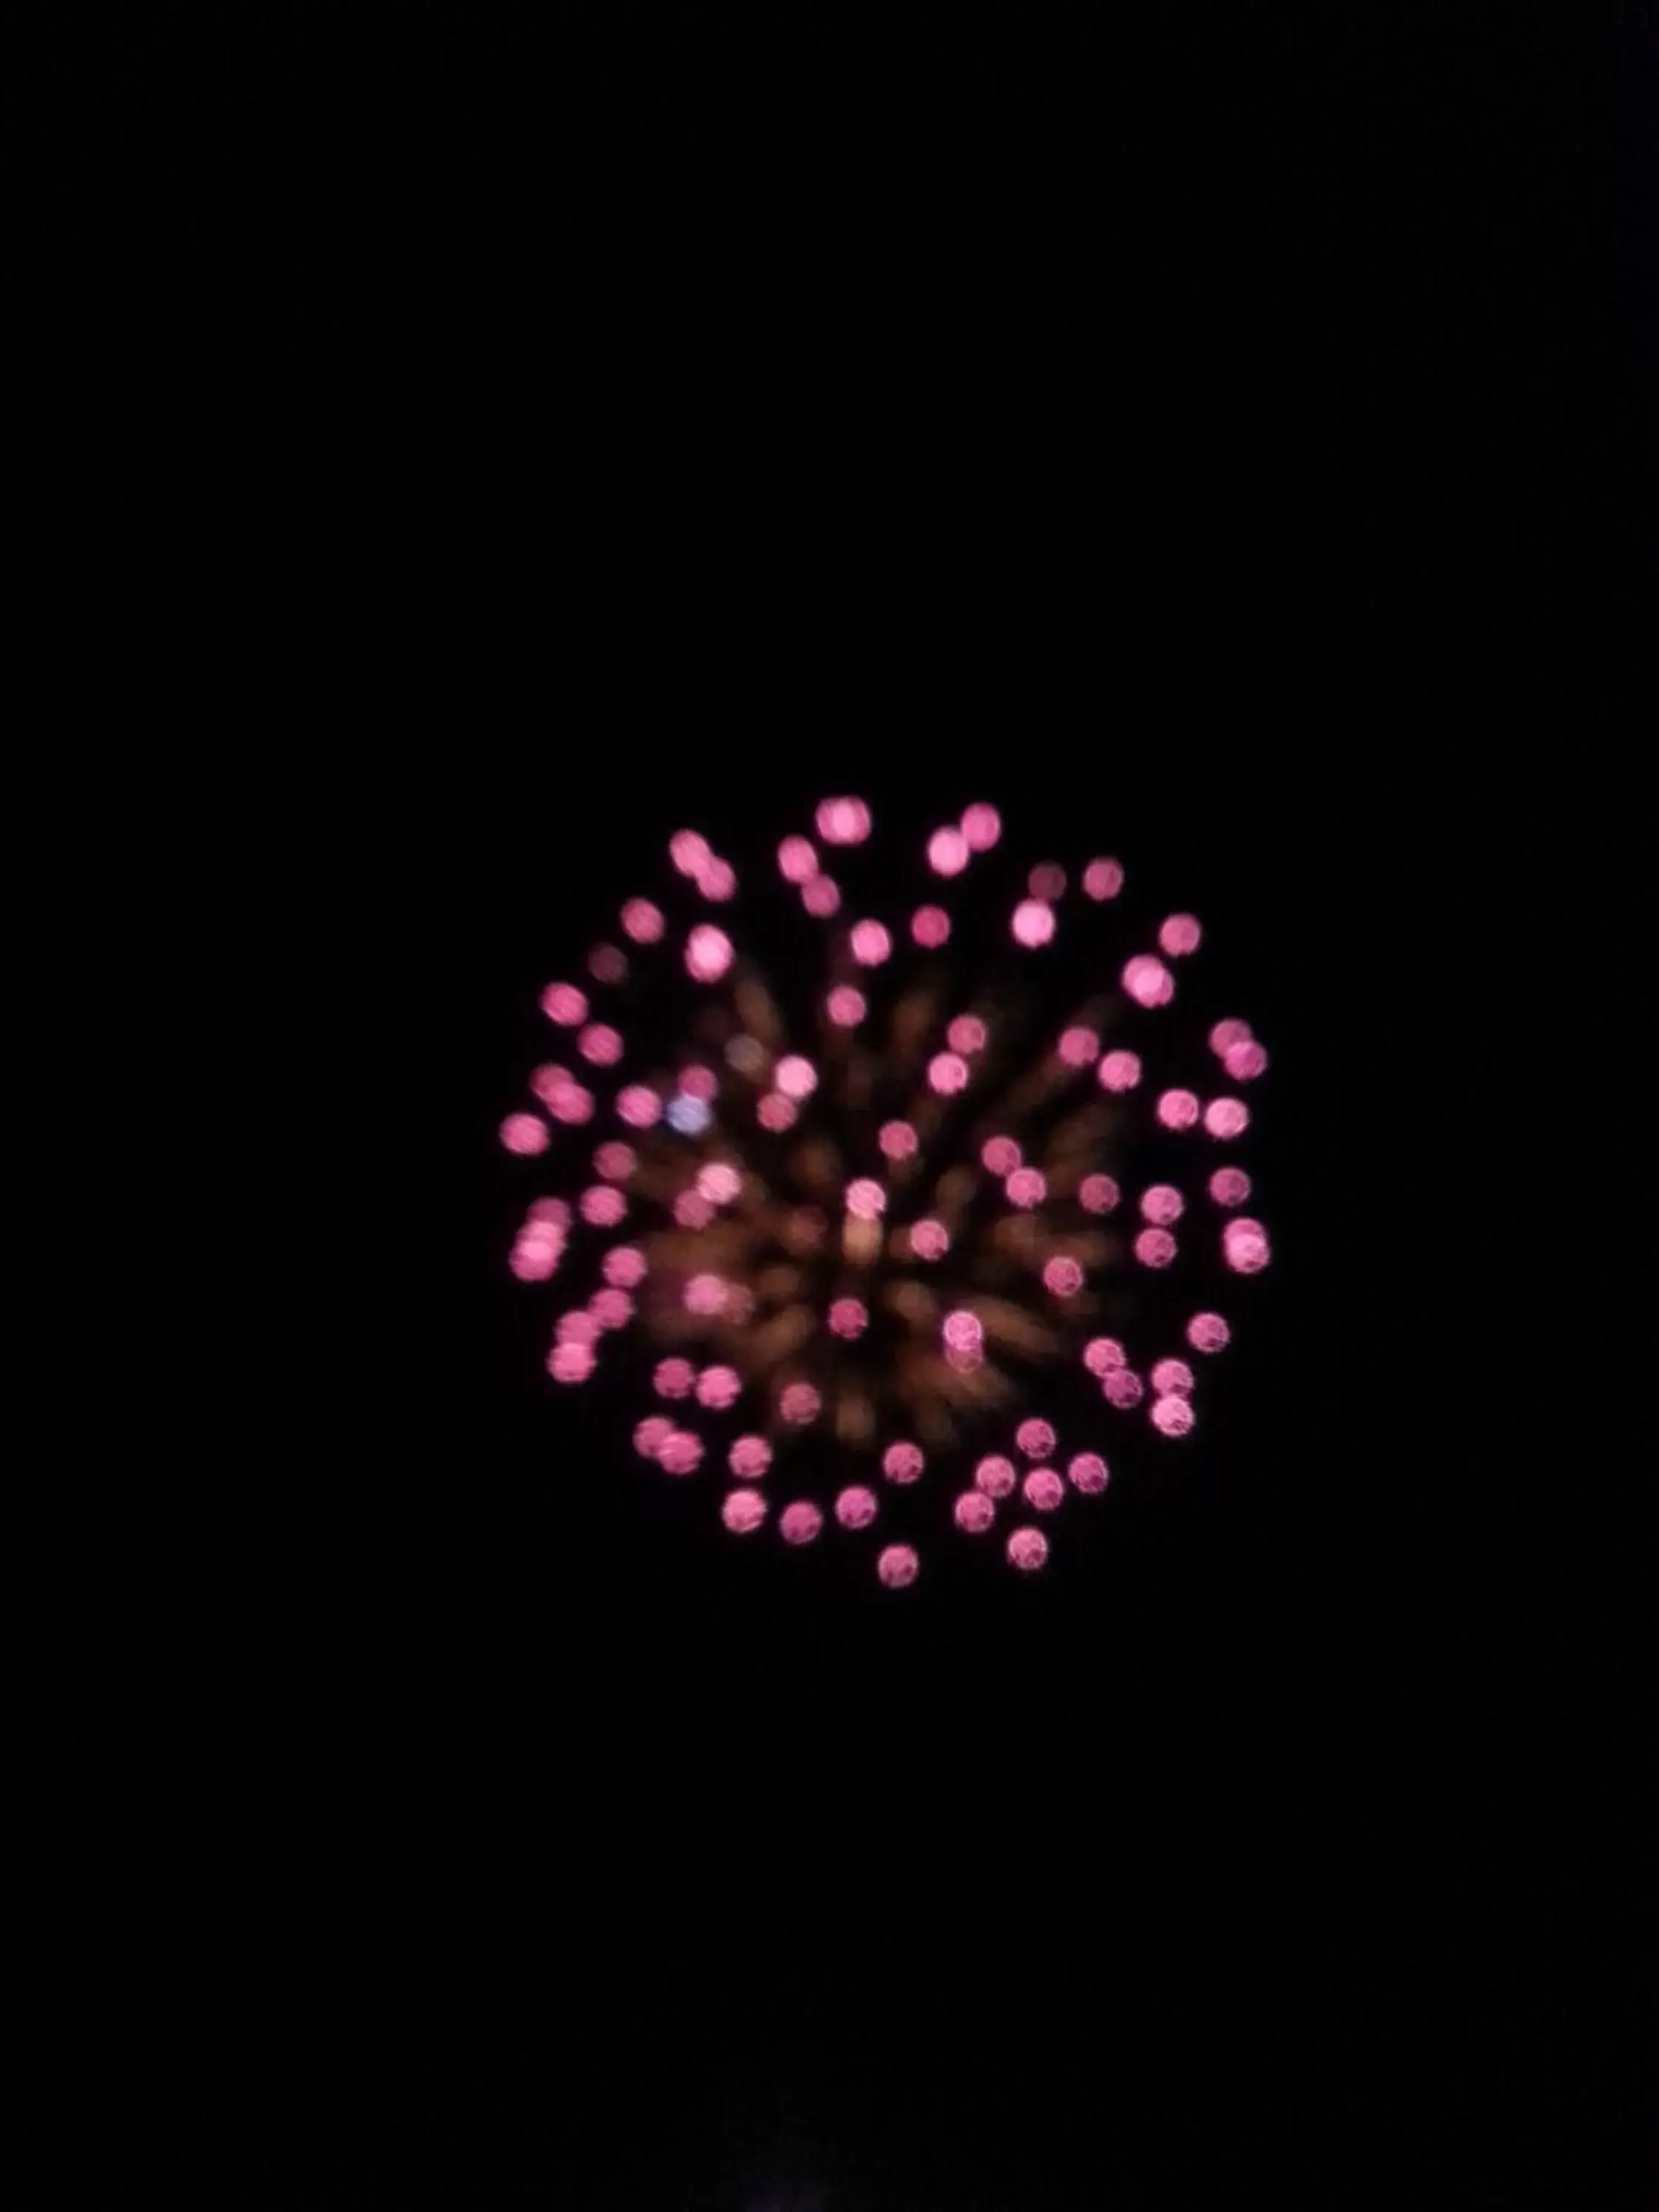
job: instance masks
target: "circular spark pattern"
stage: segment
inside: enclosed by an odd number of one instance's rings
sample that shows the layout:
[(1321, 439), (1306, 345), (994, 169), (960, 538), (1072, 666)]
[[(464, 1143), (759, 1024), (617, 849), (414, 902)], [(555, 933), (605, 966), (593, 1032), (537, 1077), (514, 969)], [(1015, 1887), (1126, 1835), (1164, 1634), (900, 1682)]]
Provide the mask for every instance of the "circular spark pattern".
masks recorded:
[[(600, 941), (570, 947), (538, 999), (542, 1043), (521, 1101), (503, 1103), (498, 1139), (516, 1175), (533, 1179), (506, 1260), (519, 1283), (554, 1286), (541, 1363), (560, 1389), (634, 1377), (625, 1431), (641, 1469), (691, 1483), (731, 1534), (788, 1548), (866, 1547), (884, 1588), (908, 1589), (935, 1548), (1026, 1577), (1049, 1563), (1054, 1534), (1100, 1524), (1112, 1468), (1133, 1486), (1143, 1459), (1202, 1442), (1200, 1370), (1231, 1341), (1234, 1304), (1273, 1258), (1254, 1174), (1234, 1156), (1253, 1134), (1269, 1054), (1244, 1018), (1200, 1010), (1209, 936), (1194, 914), (1146, 907), (1119, 860), (1094, 853), (1018, 860), (988, 802), (905, 833), (884, 858), (867, 800), (836, 795), (750, 859), (690, 826), (674, 832), (653, 880), (610, 902)], [(820, 948), (813, 972), (784, 946), (800, 932)]]

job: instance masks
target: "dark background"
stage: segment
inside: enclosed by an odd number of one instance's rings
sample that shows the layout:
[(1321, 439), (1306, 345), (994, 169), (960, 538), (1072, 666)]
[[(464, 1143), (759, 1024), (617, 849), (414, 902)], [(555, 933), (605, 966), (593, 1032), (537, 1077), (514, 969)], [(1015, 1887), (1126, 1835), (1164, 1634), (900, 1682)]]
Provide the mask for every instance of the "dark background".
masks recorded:
[[(66, 58), (17, 121), (42, 161), (23, 246), (50, 305), (19, 331), (59, 404), (46, 448), (87, 465), (63, 585), (140, 857), (122, 925), (151, 933), (129, 1059), (81, 1049), (157, 1132), (110, 1167), (131, 1274), (97, 1306), (98, 1372), (59, 1407), (52, 1462), (69, 1509), (16, 1668), (20, 1876), (11, 1917), (19, 2206), (604, 2212), (1067, 2212), (1212, 2202), (1632, 2211), (1654, 2201), (1642, 1606), (1651, 1425), (1651, 63), (1637, 24), (1342, 3), (1249, 11), (407, 6), (136, 17)], [(1129, 1484), (1036, 1587), (927, 1578), (901, 1604), (833, 1570), (731, 1546), (544, 1384), (537, 1315), (500, 1267), (519, 1185), (492, 1140), (533, 1042), (533, 992), (688, 817), (742, 860), (836, 787), (922, 829), (983, 792), (1035, 851), (1108, 849), (1201, 915), (1274, 1060), (1260, 1158), (1278, 1250), (1194, 1449), (1158, 1484)], [(142, 1328), (161, 1352), (109, 1380)], [(121, 1446), (86, 1441), (100, 1399)]]

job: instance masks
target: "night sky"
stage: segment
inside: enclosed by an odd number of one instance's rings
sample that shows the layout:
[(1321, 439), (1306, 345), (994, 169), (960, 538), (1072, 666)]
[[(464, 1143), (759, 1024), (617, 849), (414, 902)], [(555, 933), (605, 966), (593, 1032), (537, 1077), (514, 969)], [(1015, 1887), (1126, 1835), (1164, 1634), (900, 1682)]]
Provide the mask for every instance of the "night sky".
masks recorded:
[[(1111, 11), (519, 6), (505, 0), (129, 24), (65, 68), (27, 242), (53, 305), (27, 335), (98, 463), (82, 590), (122, 726), (153, 732), (135, 787), (161, 819), (140, 902), (176, 1014), (143, 1068), (178, 1177), (139, 1206), (145, 1266), (121, 1291), (169, 1347), (118, 1407), (123, 1450), (64, 1461), (78, 1609), (28, 1646), (15, 1806), (33, 1852), (8, 1918), (20, 2101), (4, 2148), (18, 2212), (1070, 2212), (1225, 2204), (1642, 2212), (1654, 2199), (1649, 1584), (1653, 1421), (1652, 70), (1635, 32), (1514, 20), (1479, 38), (1428, 6)], [(742, 864), (841, 788), (920, 834), (988, 796), (1032, 857), (1109, 852), (1210, 927), (1216, 981), (1273, 1049), (1254, 1158), (1277, 1254), (1209, 1383), (1202, 1433), (1068, 1529), (1043, 1576), (928, 1574), (901, 1599), (856, 1561), (735, 1544), (702, 1492), (642, 1468), (615, 1420), (546, 1381), (546, 1308), (503, 1265), (531, 1179), (494, 1139), (538, 1044), (535, 1000), (689, 819)]]

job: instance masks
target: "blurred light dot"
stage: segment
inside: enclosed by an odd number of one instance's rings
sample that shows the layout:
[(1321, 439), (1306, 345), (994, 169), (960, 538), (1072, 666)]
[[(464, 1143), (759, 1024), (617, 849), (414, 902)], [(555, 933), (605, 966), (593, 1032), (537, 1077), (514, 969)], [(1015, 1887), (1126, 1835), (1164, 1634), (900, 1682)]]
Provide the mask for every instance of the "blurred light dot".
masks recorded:
[(736, 1370), (726, 1364), (716, 1364), (704, 1368), (696, 1378), (696, 1394), (699, 1402), (711, 1410), (722, 1411), (729, 1409), (741, 1394), (741, 1380)]
[(572, 1027), (578, 1025), (586, 1018), (588, 1000), (579, 988), (568, 983), (560, 982), (549, 985), (541, 995), (540, 1003), (543, 1012), (550, 1020), (562, 1026)]
[(884, 1547), (878, 1562), (878, 1572), (883, 1584), (890, 1589), (902, 1589), (914, 1583), (919, 1571), (919, 1557), (914, 1547), (902, 1543)]
[(671, 1127), (682, 1135), (690, 1136), (702, 1133), (709, 1127), (713, 1118), (711, 1109), (706, 1101), (683, 1092), (677, 1092), (670, 1101), (665, 1110), (665, 1117)]
[(785, 1541), (797, 1547), (814, 1540), (822, 1530), (823, 1518), (821, 1510), (810, 1500), (796, 1500), (786, 1507), (780, 1518), (779, 1526), (780, 1533)]
[(1027, 1475), (1023, 1486), (1023, 1493), (1027, 1502), (1033, 1509), (1044, 1512), (1056, 1510), (1065, 1496), (1065, 1487), (1062, 1479), (1054, 1469), (1046, 1467), (1035, 1469)]
[(854, 1297), (843, 1297), (832, 1301), (828, 1312), (828, 1324), (832, 1332), (845, 1339), (852, 1340), (860, 1335), (867, 1325), (867, 1312), (861, 1302)]
[(757, 1109), (757, 1117), (762, 1126), (771, 1132), (780, 1133), (793, 1127), (797, 1119), (797, 1109), (793, 1103), (780, 1093), (770, 1092), (761, 1097)]
[(1250, 1040), (1251, 1033), (1249, 1023), (1233, 1017), (1219, 1021), (1209, 1031), (1209, 1040), (1212, 1048), (1218, 1056), (1224, 1057), (1227, 1053), (1237, 1046)]
[(590, 1300), (589, 1311), (602, 1328), (608, 1331), (623, 1328), (631, 1318), (635, 1310), (634, 1301), (626, 1291), (613, 1287), (605, 1287), (595, 1291)]
[(1114, 1338), (1103, 1336), (1090, 1340), (1085, 1346), (1083, 1357), (1084, 1364), (1090, 1372), (1099, 1377), (1126, 1364), (1127, 1356), (1122, 1344)]
[(1202, 928), (1197, 918), (1188, 914), (1182, 913), (1170, 915), (1162, 923), (1158, 934), (1158, 941), (1161, 950), (1170, 957), (1183, 957), (1197, 951), (1202, 939)]
[(926, 1261), (933, 1261), (944, 1257), (950, 1248), (949, 1234), (942, 1223), (928, 1216), (919, 1220), (913, 1225), (910, 1233), (911, 1247), (917, 1258)]
[(983, 1049), (987, 1041), (988, 1031), (985, 1022), (976, 1015), (963, 1014), (954, 1018), (947, 1027), (946, 1040), (951, 1049), (960, 1054), (970, 1055)]
[(1054, 1452), (1057, 1440), (1055, 1431), (1051, 1424), (1039, 1418), (1030, 1418), (1021, 1422), (1016, 1431), (1016, 1445), (1027, 1458), (1045, 1459)]
[(977, 1488), (993, 1499), (1005, 1498), (1012, 1493), (1018, 1480), (1016, 1468), (1011, 1460), (1001, 1455), (990, 1455), (981, 1459), (975, 1471), (975, 1484)]
[(1141, 1080), (1142, 1064), (1139, 1055), (1133, 1052), (1119, 1048), (1106, 1053), (1098, 1065), (1097, 1078), (1102, 1088), (1110, 1092), (1123, 1093), (1135, 1088)]
[(731, 899), (736, 892), (737, 880), (734, 870), (726, 860), (713, 855), (696, 873), (696, 882), (702, 896), (713, 902), (723, 902)]
[(693, 1064), (685, 1067), (677, 1079), (677, 1089), (690, 1097), (712, 1102), (718, 1091), (719, 1079), (714, 1071), (706, 1066)]
[(526, 1220), (562, 1230), (568, 1227), (572, 1218), (570, 1206), (564, 1199), (556, 1196), (544, 1196), (533, 1200), (527, 1211)]
[(653, 1370), (653, 1384), (659, 1395), (671, 1400), (682, 1398), (689, 1395), (693, 1388), (695, 1375), (691, 1363), (684, 1358), (672, 1357), (659, 1361)]
[(591, 1024), (580, 1032), (578, 1038), (578, 1049), (591, 1064), (597, 1066), (612, 1066), (622, 1057), (623, 1041), (619, 1032), (607, 1024)]
[(866, 1010), (866, 1002), (862, 993), (851, 985), (839, 985), (830, 990), (825, 1001), (826, 1012), (831, 1023), (839, 1027), (852, 1028), (864, 1018)]
[(592, 950), (588, 957), (588, 970), (596, 980), (609, 984), (617, 984), (623, 981), (628, 973), (628, 960), (619, 948), (608, 945), (600, 945)]
[(798, 1101), (810, 1096), (817, 1087), (818, 1078), (812, 1063), (802, 1055), (790, 1054), (779, 1060), (774, 1073), (775, 1087), (784, 1095)]
[(558, 1099), (575, 1085), (575, 1079), (567, 1069), (558, 1064), (546, 1064), (533, 1069), (529, 1086), (544, 1104), (550, 1108)]
[(1200, 1103), (1195, 1094), (1185, 1089), (1176, 1088), (1164, 1091), (1158, 1100), (1156, 1111), (1158, 1121), (1165, 1127), (1174, 1131), (1189, 1130), (1197, 1124), (1200, 1115)]
[(602, 1178), (613, 1182), (625, 1181), (632, 1174), (636, 1163), (636, 1156), (631, 1146), (619, 1140), (611, 1139), (600, 1143), (593, 1155), (593, 1169)]
[(953, 1516), (957, 1526), (965, 1533), (981, 1534), (989, 1529), (994, 1521), (995, 1509), (991, 1497), (981, 1490), (969, 1490), (960, 1494), (954, 1502)]
[(958, 1054), (948, 1051), (936, 1055), (930, 1060), (927, 1072), (928, 1086), (938, 1095), (951, 1096), (958, 1094), (966, 1087), (969, 1079), (969, 1070), (966, 1060)]
[(644, 1255), (637, 1248), (620, 1245), (605, 1255), (601, 1271), (606, 1283), (617, 1288), (634, 1289), (643, 1279), (647, 1270)]
[(635, 898), (628, 902), (622, 909), (621, 920), (623, 931), (634, 942), (647, 945), (659, 941), (664, 933), (665, 921), (662, 911), (651, 902), (643, 898)]
[(1211, 1177), (1208, 1187), (1211, 1197), (1218, 1205), (1231, 1207), (1245, 1203), (1251, 1194), (1251, 1179), (1244, 1170), (1236, 1167), (1225, 1167), (1217, 1170)]
[(1074, 1297), (1082, 1289), (1085, 1279), (1084, 1270), (1076, 1259), (1066, 1255), (1056, 1255), (1045, 1262), (1042, 1271), (1042, 1281), (1051, 1295), (1062, 1297)]
[(1141, 1212), (1147, 1222), (1158, 1225), (1169, 1225), (1180, 1219), (1185, 1211), (1185, 1199), (1179, 1189), (1170, 1184), (1154, 1184), (1143, 1192), (1139, 1201)]
[(883, 1470), (887, 1479), (896, 1485), (908, 1485), (918, 1480), (923, 1471), (924, 1457), (919, 1447), (912, 1442), (900, 1441), (889, 1444), (883, 1455)]
[(1084, 1452), (1075, 1455), (1069, 1463), (1067, 1473), (1072, 1484), (1080, 1492), (1086, 1495), (1099, 1495), (1106, 1489), (1109, 1478), (1107, 1463), (1097, 1453)]
[(696, 924), (688, 934), (684, 954), (686, 969), (695, 981), (708, 982), (718, 980), (730, 967), (734, 955), (731, 941), (723, 931), (711, 923)]
[(1222, 1056), (1227, 1075), (1236, 1082), (1247, 1082), (1254, 1080), (1265, 1072), (1268, 1065), (1268, 1056), (1264, 1048), (1254, 1039), (1248, 1039), (1231, 1046)]
[(708, 1227), (714, 1219), (715, 1209), (713, 1201), (696, 1188), (688, 1188), (677, 1194), (672, 1203), (672, 1216), (679, 1227), (695, 1231)]
[(535, 1115), (525, 1111), (508, 1115), (500, 1126), (501, 1142), (509, 1152), (520, 1156), (531, 1156), (541, 1153), (548, 1148), (550, 1133), (544, 1122)]
[(1194, 1376), (1190, 1365), (1183, 1360), (1169, 1357), (1157, 1362), (1150, 1373), (1153, 1389), (1158, 1395), (1189, 1395), (1194, 1388)]
[(1118, 1185), (1109, 1176), (1097, 1172), (1085, 1177), (1079, 1189), (1079, 1202), (1085, 1211), (1095, 1215), (1103, 1215), (1112, 1212), (1119, 1203), (1121, 1194)]
[(1121, 1409), (1127, 1409), (1139, 1404), (1146, 1394), (1142, 1377), (1128, 1368), (1112, 1368), (1106, 1375), (1103, 1382), (1103, 1393), (1109, 1403)]
[(852, 797), (840, 797), (823, 800), (816, 811), (815, 820), (818, 834), (825, 843), (848, 846), (862, 842), (870, 835), (871, 811), (863, 800)]
[(727, 1298), (727, 1285), (724, 1279), (714, 1273), (702, 1273), (691, 1277), (686, 1283), (684, 1294), (684, 1304), (688, 1311), (702, 1316), (717, 1316), (725, 1310)]
[(600, 1323), (592, 1313), (585, 1310), (576, 1309), (560, 1315), (556, 1325), (557, 1341), (593, 1346), (601, 1333)]
[(706, 839), (695, 830), (683, 830), (675, 833), (669, 841), (669, 851), (672, 864), (682, 875), (693, 877), (705, 866), (711, 854), (711, 849)]
[(883, 1124), (878, 1137), (879, 1147), (885, 1157), (896, 1160), (910, 1158), (917, 1152), (919, 1139), (915, 1127), (907, 1121), (895, 1120)]
[(574, 1341), (565, 1341), (556, 1345), (549, 1358), (548, 1368), (554, 1379), (562, 1384), (579, 1383), (589, 1378), (594, 1371), (596, 1364), (595, 1356), (590, 1346)]
[(1029, 1209), (1040, 1204), (1046, 1195), (1046, 1180), (1039, 1170), (1029, 1166), (1021, 1166), (1013, 1170), (1007, 1177), (1005, 1186), (1006, 1195), (1012, 1205), (1022, 1209)]
[(1242, 1101), (1229, 1097), (1221, 1097), (1211, 1101), (1204, 1110), (1204, 1124), (1208, 1133), (1220, 1140), (1231, 1140), (1243, 1134), (1249, 1126), (1250, 1119), (1249, 1109)]
[(717, 1205), (728, 1204), (737, 1197), (741, 1188), (741, 1177), (737, 1169), (729, 1162), (710, 1162), (699, 1170), (696, 1180), (697, 1188), (705, 1198)]
[(764, 1437), (756, 1434), (747, 1434), (735, 1438), (727, 1453), (728, 1464), (733, 1475), (740, 1480), (755, 1480), (761, 1479), (770, 1468), (773, 1457), (771, 1448)]
[(1260, 1272), (1268, 1264), (1271, 1255), (1267, 1232), (1260, 1222), (1239, 1217), (1227, 1223), (1223, 1233), (1223, 1252), (1228, 1267), (1242, 1275)]
[(592, 1118), (595, 1103), (592, 1093), (574, 1081), (562, 1088), (548, 1109), (562, 1122), (571, 1125), (583, 1125)]
[(584, 1220), (592, 1226), (614, 1227), (623, 1218), (627, 1210), (627, 1201), (623, 1193), (611, 1184), (600, 1183), (590, 1187), (582, 1193), (578, 1205)]
[(1057, 864), (1051, 861), (1036, 864), (1029, 872), (1027, 887), (1031, 897), (1045, 903), (1051, 903), (1063, 896), (1066, 884), (1066, 871)]
[(854, 1531), (863, 1530), (872, 1522), (878, 1510), (878, 1501), (874, 1492), (865, 1485), (852, 1485), (842, 1489), (836, 1498), (835, 1510), (836, 1518), (844, 1528)]
[(704, 1446), (700, 1437), (691, 1431), (675, 1427), (658, 1448), (658, 1461), (666, 1473), (678, 1476), (689, 1475), (700, 1465), (704, 1455)]
[(1012, 923), (1012, 934), (1018, 944), (1029, 949), (1036, 949), (1047, 945), (1054, 935), (1055, 921), (1053, 908), (1041, 900), (1025, 900), (1015, 908)]
[(810, 841), (803, 836), (793, 836), (782, 840), (777, 849), (778, 866), (784, 880), (799, 886), (809, 881), (819, 872), (817, 851)]
[(945, 909), (936, 905), (927, 905), (916, 909), (911, 919), (911, 933), (915, 943), (926, 949), (937, 949), (947, 942), (951, 934), (951, 919)]
[(1034, 1528), (1026, 1527), (1015, 1530), (1007, 1540), (1006, 1555), (1011, 1564), (1023, 1571), (1034, 1571), (1044, 1565), (1048, 1555), (1048, 1540), (1041, 1531)]
[(850, 939), (853, 957), (860, 965), (872, 966), (881, 964), (889, 957), (891, 949), (891, 936), (884, 925), (872, 919), (865, 919), (853, 925)]
[(838, 912), (841, 903), (840, 890), (834, 878), (820, 873), (801, 887), (802, 903), (808, 914), (817, 919), (827, 919)]
[(1169, 968), (1153, 955), (1143, 954), (1133, 957), (1124, 967), (1121, 981), (1129, 996), (1146, 1009), (1169, 1004), (1175, 993), (1175, 980)]
[(1201, 1353), (1214, 1353), (1224, 1348), (1231, 1340), (1231, 1327), (1222, 1316), (1212, 1312), (1199, 1312), (1191, 1318), (1187, 1331), (1188, 1342)]
[(662, 1115), (662, 1102), (656, 1091), (646, 1085), (625, 1086), (617, 1095), (616, 1104), (618, 1116), (630, 1127), (646, 1128), (654, 1125)]
[(982, 1341), (962, 1346), (947, 1346), (945, 1355), (947, 1364), (956, 1371), (964, 1373), (972, 1372), (985, 1364), (985, 1356)]
[(730, 1532), (739, 1534), (753, 1534), (765, 1521), (769, 1509), (765, 1498), (752, 1490), (730, 1492), (723, 1502), (721, 1511), (723, 1522)]
[(556, 1273), (563, 1253), (564, 1244), (562, 1235), (553, 1234), (543, 1237), (524, 1233), (517, 1241), (509, 1257), (509, 1267), (519, 1279), (526, 1281), (547, 1281)]
[(1176, 1255), (1176, 1241), (1168, 1230), (1161, 1228), (1149, 1228), (1140, 1231), (1134, 1239), (1133, 1251), (1140, 1264), (1150, 1268), (1161, 1269), (1171, 1265)]
[(1173, 1437), (1182, 1437), (1191, 1432), (1195, 1418), (1192, 1406), (1184, 1396), (1170, 1395), (1156, 1398), (1150, 1414), (1153, 1424), (1162, 1434)]
[(886, 1194), (880, 1183), (871, 1178), (854, 1178), (847, 1187), (845, 1199), (847, 1211), (856, 1218), (869, 1220), (878, 1218), (885, 1211)]
[(997, 809), (987, 803), (978, 802), (969, 805), (961, 818), (960, 827), (963, 837), (971, 852), (981, 853), (992, 848), (1000, 839), (1002, 825)]
[(1076, 1068), (1092, 1064), (1098, 1058), (1100, 1041), (1097, 1032), (1085, 1026), (1079, 1025), (1066, 1029), (1060, 1036), (1058, 1048), (1059, 1057), (1068, 1066)]
[(634, 1430), (633, 1439), (636, 1450), (643, 1456), (650, 1458), (655, 1457), (665, 1442), (674, 1431), (674, 1424), (666, 1416), (653, 1415), (639, 1422)]
[(927, 860), (933, 872), (944, 877), (955, 877), (967, 866), (970, 852), (969, 842), (960, 829), (946, 827), (936, 830), (927, 842)]
[(1109, 858), (1098, 858), (1091, 861), (1084, 871), (1082, 880), (1085, 894), (1092, 900), (1098, 902), (1115, 897), (1122, 889), (1125, 878), (1123, 867), (1117, 860)]
[(786, 1423), (797, 1426), (808, 1425), (815, 1419), (820, 1408), (821, 1401), (818, 1391), (809, 1382), (797, 1381), (786, 1385), (780, 1395), (779, 1407), (781, 1416)]
[(961, 1348), (981, 1344), (983, 1337), (983, 1326), (978, 1316), (967, 1309), (957, 1309), (945, 1315), (940, 1333), (945, 1344)]
[(981, 1161), (989, 1174), (1005, 1178), (1021, 1164), (1021, 1150), (1016, 1139), (1006, 1134), (998, 1134), (987, 1139), (981, 1150)]

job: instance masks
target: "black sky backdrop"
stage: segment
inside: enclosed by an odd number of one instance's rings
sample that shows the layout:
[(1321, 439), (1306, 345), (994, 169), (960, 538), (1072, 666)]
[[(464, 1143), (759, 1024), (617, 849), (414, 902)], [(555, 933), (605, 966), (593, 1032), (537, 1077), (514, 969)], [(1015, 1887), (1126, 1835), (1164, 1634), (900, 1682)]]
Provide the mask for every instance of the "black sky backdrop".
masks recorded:
[[(154, 1091), (181, 1181), (146, 1212), (145, 1316), (170, 1349), (134, 1391), (120, 1459), (61, 1449), (77, 1595), (21, 1665), (18, 1808), (33, 1852), (13, 1910), (16, 2204), (256, 2212), (1075, 2212), (1225, 2202), (1630, 2212), (1653, 2202), (1647, 1501), (1652, 1442), (1651, 63), (1637, 24), (1393, 6), (1071, 12), (502, 4), (161, 15), (86, 40), (20, 128), (42, 161), (23, 250), (51, 303), (22, 334), (95, 481), (67, 590), (88, 612), (82, 659), (142, 740), (112, 773), (151, 829), (138, 907), (179, 1008)], [(501, 1266), (525, 1183), (493, 1141), (535, 1045), (535, 995), (687, 818), (742, 861), (839, 787), (919, 831), (990, 795), (1033, 854), (1108, 851), (1210, 925), (1218, 969), (1273, 1049), (1258, 1158), (1279, 1259), (1217, 1374), (1199, 1447), (1114, 1496), (1035, 1584), (930, 1575), (898, 1603), (831, 1559), (756, 1557), (545, 1383), (541, 1311)]]

